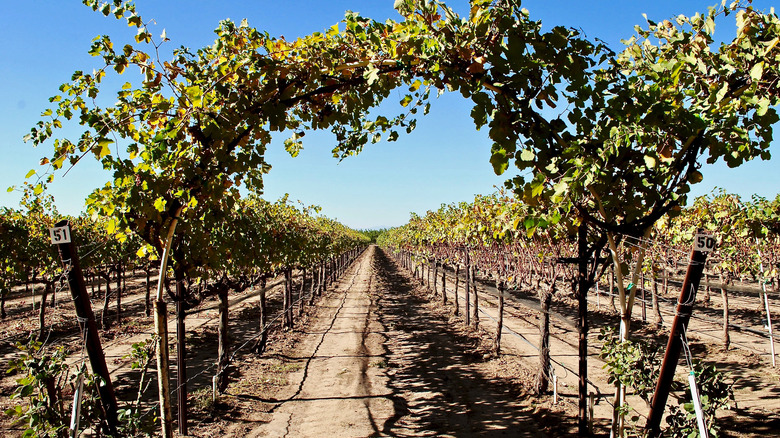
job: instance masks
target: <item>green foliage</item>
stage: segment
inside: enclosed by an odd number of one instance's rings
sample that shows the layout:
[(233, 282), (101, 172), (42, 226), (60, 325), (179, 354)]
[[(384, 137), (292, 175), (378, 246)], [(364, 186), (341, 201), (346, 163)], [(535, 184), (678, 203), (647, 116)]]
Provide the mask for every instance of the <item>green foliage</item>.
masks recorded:
[(603, 343), (600, 356), (605, 362), (605, 367), (609, 373), (608, 382), (612, 384), (619, 382), (624, 385), (633, 388), (637, 395), (649, 405), (660, 371), (661, 359), (656, 348), (652, 348), (648, 345), (640, 342), (625, 341), (621, 342), (614, 329), (604, 328), (599, 335), (599, 340)]
[(151, 382), (151, 378), (147, 380), (147, 371), (150, 364), (154, 358), (156, 343), (154, 339), (153, 339), (132, 344), (130, 353), (124, 356), (125, 359), (131, 359), (131, 369), (136, 370), (140, 370), (141, 374), (138, 383), (139, 387), (136, 400), (127, 407), (118, 410), (118, 419), (120, 423), (120, 430), (123, 435), (130, 436), (138, 436), (142, 434), (145, 436), (155, 436), (154, 416), (143, 414), (139, 408), (141, 398), (148, 388)]
[(83, 373), (85, 380), (81, 411), (83, 428), (89, 424), (100, 428), (99, 403), (96, 397), (96, 382), (93, 376), (81, 370), (73, 374), (65, 361), (66, 355), (63, 347), (58, 347), (50, 353), (45, 350), (40, 342), (31, 339), (26, 343), (18, 343), (17, 348), (21, 351), (20, 357), (10, 360), (8, 372), (17, 374), (17, 385), (11, 397), (17, 404), (6, 411), (17, 423), (25, 425), (24, 437), (64, 437), (68, 435), (70, 416), (70, 400), (63, 399), (63, 394), (73, 394), (79, 378)]
[[(640, 341), (620, 341), (613, 329), (603, 329), (598, 337), (603, 343), (600, 357), (605, 360), (610, 383), (619, 382), (634, 389), (635, 393), (649, 405), (651, 401), (660, 370), (661, 360), (658, 349)], [(694, 359), (693, 368), (705, 418), (711, 436), (716, 437), (719, 429), (715, 417), (718, 410), (728, 409), (734, 400), (732, 387), (724, 381), (724, 376), (713, 366)], [(690, 390), (687, 383), (673, 381), (671, 391), (678, 391), (683, 388), (687, 388), (683, 397), (679, 399), (679, 406), (672, 406), (667, 417), (668, 426), (663, 435), (678, 438), (698, 436), (698, 428)], [(631, 417), (634, 431), (639, 437), (644, 435), (644, 423), (640, 423), (640, 418), (637, 414)], [(621, 408), (626, 415), (636, 410), (625, 403)]]
[[(717, 411), (723, 409), (728, 409), (735, 401), (731, 386), (725, 383), (723, 376), (713, 365), (703, 363), (699, 361), (694, 361), (694, 368), (697, 388), (700, 395), (700, 400), (709, 436), (714, 438), (719, 436), (719, 428), (716, 419)], [(672, 406), (666, 420), (669, 426), (667, 432), (668, 436), (676, 438), (685, 438), (699, 435), (693, 402), (687, 402), (677, 406)], [(691, 400), (691, 394), (689, 386), (685, 392), (684, 400)]]

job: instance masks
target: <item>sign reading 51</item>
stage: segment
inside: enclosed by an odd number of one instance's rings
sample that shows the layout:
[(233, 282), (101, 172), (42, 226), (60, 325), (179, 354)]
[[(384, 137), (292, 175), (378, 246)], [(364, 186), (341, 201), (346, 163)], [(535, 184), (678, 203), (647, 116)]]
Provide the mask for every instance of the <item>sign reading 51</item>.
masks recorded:
[(60, 227), (49, 228), (52, 244), (62, 244), (71, 242), (71, 238), (69, 226), (64, 226)]

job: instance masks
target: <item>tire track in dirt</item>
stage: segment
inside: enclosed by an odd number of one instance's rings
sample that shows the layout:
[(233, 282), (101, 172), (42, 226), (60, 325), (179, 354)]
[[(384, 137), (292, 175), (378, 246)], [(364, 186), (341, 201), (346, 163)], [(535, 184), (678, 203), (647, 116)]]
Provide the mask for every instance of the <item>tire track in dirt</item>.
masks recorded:
[[(321, 303), (319, 315), (304, 332), (304, 337), (297, 347), (295, 357), (286, 356), (287, 363), (300, 363), (300, 369), (288, 375), (289, 384), (278, 392), (273, 401), (279, 401), (270, 418), (260, 420), (267, 423), (254, 427), (247, 436), (324, 436), (353, 437), (376, 436), (510, 436), (533, 437), (545, 436), (536, 422), (538, 411), (530, 399), (521, 396), (517, 385), (492, 373), (497, 365), (486, 360), (477, 338), (459, 333), (447, 318), (427, 303), (423, 292), (415, 288), (412, 279), (406, 275), (378, 248), (372, 246), (347, 273), (346, 280)], [(545, 412), (554, 419), (555, 413)]]
[(299, 353), (290, 361), (301, 363), (301, 369), (288, 377), (292, 384), (280, 394), (278, 405), (274, 406), (270, 422), (254, 429), (249, 436), (368, 436), (378, 434), (381, 426), (394, 411), (380, 369), (371, 365), (372, 360), (379, 361), (384, 353), (382, 330), (372, 309), (374, 305), (371, 296), (374, 273), (370, 262), (376, 249), (372, 248), (365, 252), (347, 273), (348, 280), (339, 285), (319, 307), (323, 312), (305, 332), (306, 336), (297, 349)]

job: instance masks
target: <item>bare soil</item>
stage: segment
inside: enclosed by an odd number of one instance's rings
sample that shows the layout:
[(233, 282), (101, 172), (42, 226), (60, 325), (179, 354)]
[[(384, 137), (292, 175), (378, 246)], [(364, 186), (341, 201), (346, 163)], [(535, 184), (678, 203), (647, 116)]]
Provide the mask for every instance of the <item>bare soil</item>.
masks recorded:
[[(216, 355), (217, 310), (211, 301), (204, 303), (187, 318), (189, 411), (189, 435), (201, 437), (314, 436), (573, 436), (576, 432), (577, 376), (576, 331), (573, 325), (574, 306), (564, 292), (555, 297), (551, 349), (558, 384), (556, 404), (551, 393), (535, 397), (531, 390), (537, 371), (538, 310), (533, 293), (517, 291), (506, 307), (501, 355), (492, 353), (497, 301), (484, 285), (480, 285), (480, 330), (463, 325), (464, 292), (460, 280), (460, 316), (452, 307), (454, 276), (448, 272), (448, 306), (442, 305), (442, 294), (430, 291), (377, 247), (370, 247), (314, 305), (297, 314), (295, 330), (285, 331), (276, 326), (270, 335), (268, 351), (258, 356), (247, 348), (257, 332), (257, 291), (231, 295), (231, 340), (234, 354), (229, 389), (214, 400), (210, 391)], [(724, 352), (705, 323), (717, 318), (718, 302), (715, 297), (701, 314), (707, 319), (691, 323), (702, 335), (689, 334), (693, 355), (717, 365), (734, 385), (737, 405), (719, 418), (725, 436), (754, 437), (776, 435), (780, 429), (780, 375), (767, 364), (768, 357), (754, 350), (765, 346), (745, 333), (732, 332), (733, 348)], [(133, 343), (150, 337), (151, 320), (143, 316), (143, 282), (137, 278), (125, 300), (127, 312), (124, 323), (101, 334), (121, 405), (136, 397), (138, 373), (125, 357)], [(599, 306), (592, 303), (589, 369), (590, 388), (596, 395), (594, 435), (605, 436), (610, 421), (613, 390), (598, 358), (598, 327), (615, 325), (616, 319), (602, 296)], [(1, 325), (8, 337), (34, 327), (36, 321), (23, 296), (8, 303), (13, 312)], [(67, 347), (78, 361), (78, 335), (65, 330), (51, 334), (50, 341)], [(639, 336), (665, 342), (665, 331), (637, 321), (635, 329)], [(0, 379), (0, 408), (10, 407), (13, 375)], [(744, 324), (761, 314), (752, 299), (735, 312)], [(281, 310), (279, 279), (269, 283), (269, 304), (274, 312)], [(3, 415), (0, 425), (8, 436), (19, 436), (22, 431)], [(154, 414), (156, 382), (143, 398), (150, 414)], [(66, 303), (55, 312), (70, 321)], [(7, 358), (14, 354), (8, 342), (0, 351)], [(738, 296), (729, 305), (741, 304)]]
[(192, 433), (198, 436), (496, 436), (548, 436), (538, 422), (546, 417), (554, 425), (561, 413), (538, 406), (538, 400), (528, 395), (524, 382), (507, 361), (491, 356), (480, 333), (459, 329), (451, 318), (450, 312), (429, 301), (426, 293), (377, 248), (372, 247), (358, 260), (320, 303), (314, 316), (302, 331), (290, 333), (292, 341), (242, 366), (240, 376), (214, 408), (214, 423), (202, 424)]

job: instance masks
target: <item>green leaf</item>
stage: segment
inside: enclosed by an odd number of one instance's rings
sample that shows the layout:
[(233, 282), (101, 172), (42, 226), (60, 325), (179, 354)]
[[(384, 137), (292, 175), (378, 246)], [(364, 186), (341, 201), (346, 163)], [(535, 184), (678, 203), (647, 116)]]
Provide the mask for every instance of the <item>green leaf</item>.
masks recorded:
[(98, 159), (101, 159), (106, 156), (110, 154), (111, 151), (109, 147), (110, 144), (114, 143), (113, 141), (106, 138), (102, 138), (98, 140), (98, 144), (99, 150), (97, 154)]
[(376, 82), (379, 78), (379, 72), (378, 68), (371, 64), (367, 66), (367, 69), (364, 75), (364, 77), (367, 81), (368, 84), (371, 85)]
[(499, 150), (494, 150), (490, 159), (490, 161), (493, 166), (494, 172), (498, 175), (502, 174), (507, 170), (508, 166), (508, 161), (505, 149), (501, 149)]
[(36, 173), (35, 169), (31, 169), (25, 176), (25, 179), (29, 178), (35, 174)]
[(657, 164), (657, 160), (653, 157), (645, 154), (644, 159), (645, 163), (648, 168), (651, 169), (655, 168)]
[(202, 102), (203, 92), (201, 88), (197, 86), (190, 86), (185, 88), (185, 92), (191, 102), (193, 106), (200, 106)]
[(721, 88), (716, 95), (716, 102), (721, 102), (729, 91), (729, 84), (725, 83)]
[(167, 201), (161, 197), (155, 200), (154, 205), (155, 209), (160, 212), (164, 212), (167, 202)]
[(756, 113), (758, 116), (763, 117), (767, 112), (769, 107), (770, 101), (767, 97), (761, 97), (763, 98), (759, 99), (758, 106)]
[(750, 72), (750, 76), (752, 80), (756, 82), (760, 81), (761, 78), (763, 74), (764, 63), (763, 61), (756, 64), (751, 68)]

